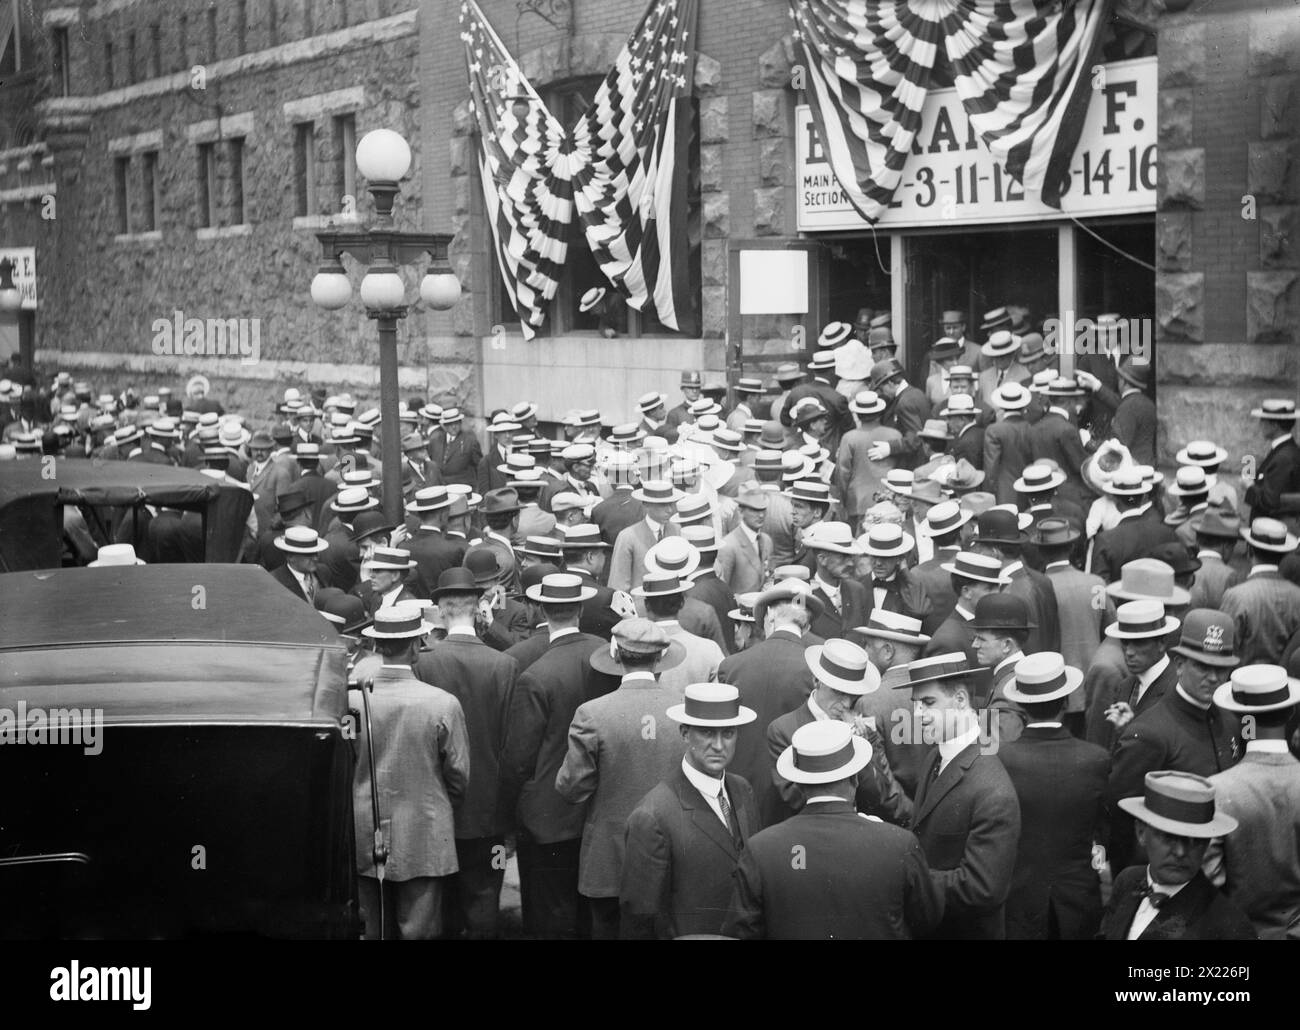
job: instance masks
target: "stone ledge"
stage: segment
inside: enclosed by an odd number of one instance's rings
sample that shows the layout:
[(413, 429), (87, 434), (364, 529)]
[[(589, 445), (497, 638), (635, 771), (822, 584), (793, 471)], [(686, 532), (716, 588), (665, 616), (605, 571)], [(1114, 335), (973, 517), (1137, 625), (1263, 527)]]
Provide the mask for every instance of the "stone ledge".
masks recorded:
[(251, 226), (248, 222), (234, 225), (217, 227), (203, 227), (195, 230), (195, 239), (202, 241), (244, 236), (251, 235)]
[(1210, 388), (1219, 387), (1249, 387), (1256, 389), (1275, 385), (1280, 381), (1293, 381), (1300, 367), (1300, 357), (1290, 348), (1270, 344), (1254, 345), (1237, 341), (1191, 344), (1165, 343), (1156, 349), (1158, 383)]

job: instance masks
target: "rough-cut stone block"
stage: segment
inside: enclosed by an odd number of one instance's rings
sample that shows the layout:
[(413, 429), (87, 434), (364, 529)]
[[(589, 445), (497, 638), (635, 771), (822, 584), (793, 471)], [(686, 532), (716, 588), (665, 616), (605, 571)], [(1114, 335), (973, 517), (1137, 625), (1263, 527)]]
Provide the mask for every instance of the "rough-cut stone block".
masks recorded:
[(1260, 137), (1265, 140), (1294, 135), (1300, 130), (1300, 81), (1292, 74), (1267, 78), (1262, 82), (1259, 94), (1260, 110)]
[(786, 94), (784, 90), (760, 90), (752, 93), (753, 109), (753, 136), (757, 139), (783, 137), (789, 135), (788, 122), (786, 115)]
[(783, 88), (791, 84), (791, 69), (796, 56), (791, 36), (786, 36), (767, 49), (758, 59), (758, 84), (767, 88)]
[(1160, 51), (1158, 64), (1159, 84), (1162, 89), (1170, 87), (1194, 85), (1201, 81), (1206, 65), (1206, 25), (1202, 21), (1175, 25), (1162, 25), (1160, 29), (1159, 42)]
[(1197, 342), (1203, 341), (1203, 307), (1204, 273), (1175, 273), (1159, 272), (1156, 277), (1157, 320), (1159, 329), (1159, 341), (1178, 340)]
[(1161, 206), (1184, 205), (1199, 209), (1204, 206), (1206, 184), (1205, 167), (1205, 152), (1203, 148), (1162, 151), (1160, 155), (1161, 171), (1159, 183), (1162, 196)]
[(696, 95), (702, 97), (716, 94), (721, 88), (722, 82), (722, 66), (720, 62), (704, 54), (697, 54), (694, 77), (694, 86)]
[(727, 281), (728, 267), (727, 241), (719, 239), (703, 240), (701, 251), (701, 275), (703, 286), (725, 286)]
[(524, 54), (517, 62), (524, 76), (532, 83), (546, 83), (568, 75), (568, 48), (565, 40), (551, 43)]
[(467, 214), (471, 211), (472, 195), (473, 191), (472, 180), (469, 176), (462, 176), (452, 181), (452, 208), (453, 214)]
[(1279, 4), (1250, 15), (1249, 46), (1249, 71), (1252, 76), (1274, 75), (1300, 70), (1300, 23), (1293, 4)]
[(1185, 211), (1164, 211), (1156, 215), (1157, 256), (1159, 267), (1165, 271), (1181, 272), (1189, 270), (1192, 258), (1192, 237), (1191, 214)]
[[(1250, 409), (1258, 405), (1264, 386), (1226, 386), (1222, 385), (1193, 387), (1162, 383), (1159, 388), (1158, 427), (1159, 460), (1162, 465), (1173, 466), (1175, 453), (1190, 440), (1212, 439), (1229, 452), (1223, 469), (1231, 478), (1241, 467), (1242, 457), (1249, 454), (1261, 456), (1262, 443), (1256, 424), (1249, 416)], [(1237, 345), (1218, 345), (1229, 354), (1239, 349)], [(1174, 350), (1200, 349), (1179, 347)]]
[(468, 175), (473, 159), (472, 154), (473, 150), (471, 138), (462, 136), (450, 138), (449, 143), (449, 175), (454, 176)]
[(452, 136), (467, 136), (473, 133), (476, 127), (476, 121), (470, 110), (471, 102), (467, 99), (456, 105), (452, 112)]
[(706, 286), (701, 289), (702, 299), (702, 336), (706, 338), (716, 338), (725, 336), (727, 327), (727, 304), (725, 287)]
[(1255, 196), (1258, 203), (1287, 203), (1297, 201), (1297, 182), (1300, 165), (1296, 160), (1293, 144), (1284, 141), (1261, 143), (1250, 143), (1248, 151), (1248, 191)]
[(703, 97), (699, 103), (700, 143), (726, 143), (729, 138), (728, 111), (728, 101), (726, 96)]
[(725, 238), (730, 236), (729, 213), (729, 194), (724, 192), (708, 195), (702, 198), (703, 202), (704, 236), (708, 238)]
[(779, 186), (786, 184), (788, 167), (792, 162), (787, 152), (789, 148), (786, 138), (773, 138), (761, 141), (759, 148), (758, 163), (759, 181), (764, 186)]
[(1157, 375), (1159, 384), (1172, 383), (1204, 387), (1227, 386), (1260, 386), (1294, 378), (1299, 359), (1293, 349), (1266, 344), (1252, 345), (1241, 342), (1223, 343), (1173, 344), (1157, 349)]
[(700, 193), (721, 192), (724, 188), (725, 146), (720, 144), (699, 146), (700, 166)]
[(1257, 343), (1300, 342), (1300, 290), (1297, 286), (1300, 275), (1290, 271), (1247, 272), (1246, 293), (1247, 342)]
[(1162, 146), (1173, 148), (1185, 148), (1191, 145), (1193, 138), (1193, 89), (1167, 89), (1159, 91), (1159, 141)]
[(784, 187), (766, 187), (753, 190), (754, 230), (757, 236), (782, 235), (785, 230), (784, 205)]
[(1295, 268), (1300, 261), (1300, 250), (1296, 237), (1300, 229), (1300, 208), (1294, 205), (1279, 207), (1267, 207), (1259, 210), (1260, 262), (1263, 267), (1271, 269)]

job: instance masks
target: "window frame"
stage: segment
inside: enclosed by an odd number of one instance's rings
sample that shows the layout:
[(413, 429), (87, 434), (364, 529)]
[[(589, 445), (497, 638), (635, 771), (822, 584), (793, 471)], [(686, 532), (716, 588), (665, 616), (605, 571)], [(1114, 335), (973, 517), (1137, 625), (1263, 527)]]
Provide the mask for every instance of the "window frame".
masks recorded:
[(143, 223), (141, 232), (159, 232), (159, 216), (161, 209), (161, 197), (158, 172), (160, 152), (156, 150), (141, 151), (141, 187)]
[(196, 144), (198, 167), (198, 196), (199, 228), (220, 228), (220, 211), (216, 194), (218, 181), (217, 166), (216, 140), (210, 140)]
[(114, 157), (114, 193), (116, 201), (115, 215), (116, 219), (116, 234), (120, 236), (131, 234), (130, 169), (132, 155), (124, 154)]
[(316, 122), (309, 120), (293, 123), (294, 140), (295, 211), (297, 217), (306, 217), (318, 214), (318, 202), (316, 184), (317, 169), (316, 154)]
[(245, 186), (245, 164), (247, 151), (246, 136), (233, 136), (224, 140), (230, 173), (229, 178), (229, 207), (231, 215), (230, 226), (248, 224), (247, 196)]

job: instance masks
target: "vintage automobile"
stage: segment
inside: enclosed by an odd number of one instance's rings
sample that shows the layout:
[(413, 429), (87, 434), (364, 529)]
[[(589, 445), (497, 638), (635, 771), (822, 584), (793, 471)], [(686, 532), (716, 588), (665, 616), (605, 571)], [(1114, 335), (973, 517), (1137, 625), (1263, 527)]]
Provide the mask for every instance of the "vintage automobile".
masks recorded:
[(10, 938), (143, 938), (211, 935), (334, 938), (359, 936), (352, 800), (353, 752), (347, 706), (344, 645), (328, 622), (254, 565), (203, 564), (66, 569), (0, 574), (0, 778), (9, 786), (0, 809), (0, 936)]
[(159, 510), (169, 510), (179, 532), (171, 534), (177, 556), (159, 558), (168, 561), (180, 560), (182, 552), (189, 561), (232, 562), (237, 560), (243, 523), (254, 503), (248, 490), (222, 485), (197, 470), (136, 462), (56, 458), (0, 463), (0, 572), (84, 564), (69, 533), (73, 520), (92, 557), (94, 546), (112, 542), (133, 543), (138, 554), (150, 557), (150, 527)]

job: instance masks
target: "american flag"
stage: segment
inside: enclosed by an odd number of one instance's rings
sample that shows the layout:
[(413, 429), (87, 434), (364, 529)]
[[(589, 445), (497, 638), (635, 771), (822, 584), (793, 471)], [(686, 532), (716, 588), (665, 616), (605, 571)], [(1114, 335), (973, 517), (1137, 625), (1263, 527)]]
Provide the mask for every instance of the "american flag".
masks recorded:
[(806, 70), (810, 107), (830, 163), (845, 194), (869, 222), (881, 218), (898, 186), (921, 120), (936, 61), (942, 52), (951, 67), (956, 89), (976, 133), (1024, 189), (1057, 208), (1068, 177), (1068, 165), (1081, 130), (1091, 87), (1091, 72), (1110, 0), (892, 0), (789, 0), (797, 62)]
[[(499, 267), (510, 291), (526, 339), (531, 339), (544, 320), (548, 303), (554, 297), (570, 245), (581, 245), (576, 223), (606, 277), (638, 311), (651, 304), (662, 324), (677, 330), (679, 314), (688, 309), (687, 255), (686, 150), (690, 134), (697, 0), (654, 0), (625, 44), (589, 108), (570, 131), (550, 113), (473, 0), (464, 0), (459, 9), (478, 138), (481, 179)], [(529, 98), (528, 113), (516, 116), (512, 96)]]

